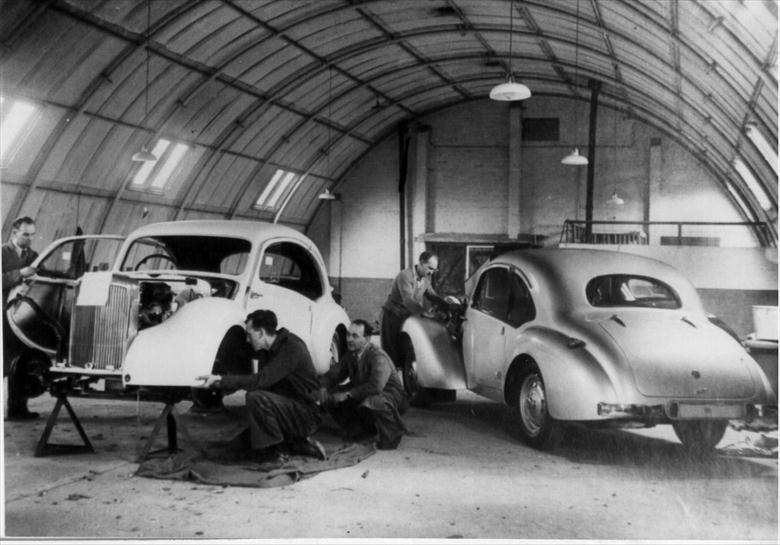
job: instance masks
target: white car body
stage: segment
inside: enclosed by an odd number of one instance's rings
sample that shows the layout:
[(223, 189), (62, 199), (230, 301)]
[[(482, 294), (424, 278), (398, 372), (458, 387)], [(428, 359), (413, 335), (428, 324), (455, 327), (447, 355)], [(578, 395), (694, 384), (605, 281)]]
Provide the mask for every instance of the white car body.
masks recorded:
[[(52, 375), (79, 377), (93, 385), (99, 377), (107, 380), (114, 391), (153, 387), (183, 389), (202, 385), (195, 377), (212, 372), (219, 347), (230, 331), (242, 331), (247, 314), (259, 308), (275, 311), (279, 324), (304, 339), (318, 372), (323, 374), (344, 349), (349, 319), (345, 310), (334, 299), (322, 257), (313, 242), (293, 228), (262, 222), (213, 220), (154, 223), (135, 230), (124, 241), (110, 269), (91, 271), (89, 264), (81, 276), (48, 270), (45, 265), (77, 253), (70, 246), (98, 237), (70, 237), (54, 243), (41, 254), (35, 264), (44, 267), (16, 296), (7, 313), (17, 335), (31, 348), (50, 357)], [(167, 301), (161, 321), (144, 327), (142, 306), (150, 301), (155, 305), (158, 299)], [(190, 288), (196, 297), (177, 308), (175, 300)], [(64, 264), (61, 270), (73, 270), (74, 264)], [(70, 244), (67, 251), (57, 249), (63, 244)]]

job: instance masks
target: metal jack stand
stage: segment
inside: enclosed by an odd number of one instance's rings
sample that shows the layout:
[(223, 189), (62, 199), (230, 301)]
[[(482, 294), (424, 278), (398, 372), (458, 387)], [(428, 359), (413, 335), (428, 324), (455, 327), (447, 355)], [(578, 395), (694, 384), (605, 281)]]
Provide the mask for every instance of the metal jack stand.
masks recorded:
[[(45, 428), (36, 448), (34, 455), (36, 457), (58, 454), (93, 453), (95, 452), (93, 447), (73, 409), (68, 401), (65, 393), (55, 385), (51, 392), (57, 399), (56, 405), (48, 418)], [(49, 438), (55, 424), (56, 424), (59, 412), (64, 405), (84, 444), (83, 445), (65, 444), (52, 444), (48, 443)]]
[[(147, 459), (151, 455), (166, 451), (170, 454), (179, 453), (177, 431), (180, 429), (182, 435), (189, 443), (197, 449), (196, 445), (189, 433), (185, 423), (175, 408), (177, 401), (173, 401), (167, 400), (163, 409), (155, 424), (153, 430), (141, 452), (137, 461), (141, 462)], [(167, 438), (168, 444), (166, 448), (151, 450), (164, 421), (167, 423)]]

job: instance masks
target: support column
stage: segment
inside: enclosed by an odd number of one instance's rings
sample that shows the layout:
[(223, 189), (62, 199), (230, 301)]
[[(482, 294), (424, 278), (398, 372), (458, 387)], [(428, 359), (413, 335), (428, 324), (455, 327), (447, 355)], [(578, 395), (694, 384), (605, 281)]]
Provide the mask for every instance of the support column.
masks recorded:
[(415, 128), (413, 144), (414, 148), (413, 152), (412, 175), (411, 173), (412, 186), (408, 192), (410, 198), (409, 203), (410, 213), (409, 254), (410, 263), (416, 263), (417, 257), (426, 247), (421, 235), (425, 234), (427, 228), (428, 192), (428, 150), (431, 127), (425, 124)]
[(341, 288), (343, 273), (342, 269), (343, 257), (342, 247), (343, 243), (343, 204), (340, 199), (336, 200), (328, 201), (328, 211), (330, 218), (330, 238), (328, 258), (328, 270), (331, 276), (336, 278), (337, 282), (334, 288), (336, 292), (341, 293)]
[(601, 86), (601, 82), (593, 79), (589, 79), (589, 86), (591, 93), (589, 127), (588, 156), (587, 175), (586, 198), (586, 240), (591, 241), (593, 214), (594, 185), (596, 154), (596, 142), (598, 99)]
[[(662, 172), (663, 174), (663, 164), (661, 138), (657, 137), (650, 138), (649, 165), (649, 170), (646, 185), (646, 192), (643, 210), (643, 221), (648, 222), (653, 221), (652, 212), (652, 200), (654, 196), (661, 194), (663, 181)], [(652, 244), (650, 237), (651, 233), (647, 232), (648, 242)]]
[(407, 264), (407, 242), (408, 238), (407, 229), (407, 184), (409, 145), (410, 136), (409, 138), (407, 122), (403, 121), (397, 126), (398, 146), (398, 167), (399, 165), (398, 180), (399, 216), (399, 257), (400, 269), (405, 269)]
[[(521, 207), (522, 191), (521, 187), (522, 181), (521, 171), (522, 159), (522, 120), (523, 108), (522, 103), (510, 102), (509, 113), (509, 142), (507, 186), (507, 234), (510, 239), (515, 239), (521, 231)], [(525, 232), (531, 231), (526, 227)]]

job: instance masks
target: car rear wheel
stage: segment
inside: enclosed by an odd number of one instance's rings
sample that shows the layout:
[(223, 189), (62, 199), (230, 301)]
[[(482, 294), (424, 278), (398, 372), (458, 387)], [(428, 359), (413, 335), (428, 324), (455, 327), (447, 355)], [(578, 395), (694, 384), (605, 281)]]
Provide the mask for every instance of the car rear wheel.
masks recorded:
[(516, 409), (518, 413), (521, 432), (524, 440), (534, 448), (543, 449), (553, 448), (557, 442), (559, 425), (549, 414), (547, 401), (546, 390), (543, 378), (537, 366), (534, 364), (529, 366), (520, 379), (516, 397)]
[(699, 421), (677, 421), (672, 424), (675, 433), (689, 453), (697, 455), (708, 455), (712, 453), (725, 434), (728, 423), (727, 421), (710, 421), (703, 420)]

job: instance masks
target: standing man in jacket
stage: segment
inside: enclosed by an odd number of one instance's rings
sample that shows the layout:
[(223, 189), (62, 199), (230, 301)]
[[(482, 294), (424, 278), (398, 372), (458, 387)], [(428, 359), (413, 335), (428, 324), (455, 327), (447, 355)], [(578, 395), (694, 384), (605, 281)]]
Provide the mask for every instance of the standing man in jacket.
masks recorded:
[(309, 352), (303, 340), (284, 328), (277, 329), (278, 324), (276, 314), (269, 310), (256, 310), (248, 315), (245, 323), (247, 340), (255, 351), (266, 351), (268, 358), (253, 375), (204, 375), (196, 378), (204, 381), (203, 388), (219, 388), (227, 390), (246, 390), (246, 401), (253, 458), (260, 462), (282, 462), (288, 451), (324, 460), (326, 456), (323, 446), (311, 437), (322, 421), (321, 410), (317, 403), (319, 380)]
[(400, 334), (402, 323), (411, 315), (428, 315), (426, 299), (441, 300), (432, 286), (432, 277), (438, 268), (438, 257), (430, 252), (425, 251), (420, 254), (418, 263), (411, 267), (400, 272), (394, 280), (391, 290), (383, 307), (381, 319), (381, 341), (382, 347), (397, 368), (401, 368), (401, 359)]
[[(406, 429), (400, 416), (408, 406), (408, 400), (402, 384), (388, 355), (381, 349), (370, 342), (371, 328), (365, 320), (355, 319), (350, 325), (347, 337), (348, 354), (323, 378), (327, 392), (325, 404), (338, 424), (345, 430), (347, 439), (359, 440), (367, 436), (376, 436), (378, 449), (396, 449)], [(342, 383), (348, 376), (349, 382), (345, 387), (330, 393), (337, 385)]]
[(25, 215), (13, 221), (10, 241), (2, 245), (2, 255), (3, 335), (3, 375), (8, 378), (7, 420), (33, 420), (40, 415), (27, 409), (27, 398), (24, 394), (24, 375), (26, 370), (20, 359), (17, 365), (12, 365), (15, 359), (20, 357), (25, 347), (12, 331), (5, 312), (9, 294), (13, 288), (21, 284), (23, 280), (32, 276), (37, 271), (30, 265), (39, 254), (30, 248), (36, 232), (35, 220)]

